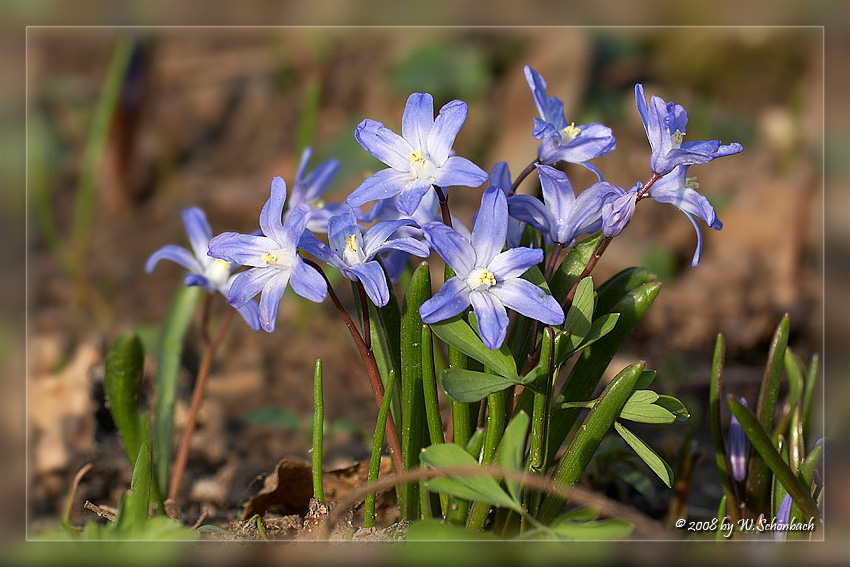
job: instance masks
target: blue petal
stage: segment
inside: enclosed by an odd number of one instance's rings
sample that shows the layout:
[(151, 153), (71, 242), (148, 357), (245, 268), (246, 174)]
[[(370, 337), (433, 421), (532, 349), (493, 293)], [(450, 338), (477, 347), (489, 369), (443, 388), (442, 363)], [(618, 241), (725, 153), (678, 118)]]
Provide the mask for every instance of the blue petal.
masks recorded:
[(276, 238), (280, 244), (282, 249), (288, 251), (295, 251), (304, 233), (312, 211), (310, 207), (306, 204), (301, 204), (292, 210), (281, 230), (280, 238)]
[(262, 255), (280, 248), (280, 244), (268, 237), (242, 234), (233, 232), (225, 232), (214, 237), (209, 244), (209, 256), (248, 266), (263, 267), (267, 264), (261, 259)]
[(381, 248), (388, 238), (400, 228), (406, 226), (419, 226), (411, 219), (400, 219), (402, 220), (385, 221), (379, 222), (369, 229), (363, 237), (364, 251), (367, 259), (371, 259)]
[(304, 200), (310, 202), (320, 198), (331, 181), (339, 169), (340, 163), (335, 160), (328, 160), (316, 167), (303, 182), (305, 187)]
[(500, 188), (507, 194), (512, 184), (510, 170), (507, 162), (498, 162), (492, 169), (490, 176), (490, 184)]
[[(294, 186), (302, 186), (305, 179), (306, 171), (313, 153), (313, 149), (308, 146), (303, 151), (296, 173)], [(293, 192), (295, 191), (295, 187), (293, 187)]]
[(537, 108), (540, 115), (543, 120), (553, 125), (556, 130), (566, 127), (566, 120), (564, 116), (564, 107), (563, 102), (556, 97), (546, 97), (547, 84), (541, 75), (534, 69), (526, 65), (524, 68), (525, 76), (532, 93)]
[(344, 249), (347, 245), (347, 239), (352, 235), (356, 237), (358, 246), (363, 247), (363, 240), (357, 220), (353, 212), (350, 210), (342, 214), (331, 218), (328, 223), (328, 241), (330, 246), (334, 251), (336, 255), (342, 257)]
[(473, 228), (471, 242), (476, 255), (476, 264), (481, 266), (489, 264), (491, 260), (499, 254), (504, 246), (507, 234), (508, 212), (506, 197), (503, 191), (497, 187), (491, 186), (486, 190), (482, 196), (478, 217)]
[(388, 129), (381, 122), (365, 119), (355, 129), (355, 138), (361, 146), (374, 156), (392, 168), (402, 172), (407, 172), (411, 171), (410, 154), (416, 150), (405, 139)]
[(695, 219), (692, 215), (688, 213), (683, 211), (693, 225), (697, 235), (697, 246), (694, 255), (692, 259), (692, 267), (697, 267), (701, 258), (702, 249), (703, 245), (703, 240), (702, 236), (701, 231)]
[(554, 241), (566, 244), (572, 237), (570, 233), (570, 222), (573, 212), (576, 199), (574, 191), (570, 182), (565, 173), (546, 165), (536, 165), (540, 179), (544, 202), (555, 224), (550, 228), (551, 236)]
[(458, 276), (465, 278), (475, 265), (476, 256), (473, 248), (469, 241), (452, 229), (440, 222), (434, 221), (423, 226), (424, 235), (431, 247), (445, 260)]
[[(328, 228), (328, 220), (332, 217), (353, 209), (346, 203), (341, 203), (328, 203), (318, 207), (314, 205), (306, 229), (313, 232), (326, 233)], [(284, 221), (288, 220), (288, 214), (284, 214)], [(362, 214), (362, 213), (355, 209), (355, 214)], [(289, 201), (292, 202), (292, 196)]]
[(379, 257), (390, 279), (394, 284), (399, 282), (402, 275), (407, 265), (409, 257), (408, 253), (398, 250), (383, 250)]
[(450, 156), (442, 166), (438, 168), (436, 184), (442, 187), (455, 186), (478, 187), (488, 179), (488, 173), (467, 159), (459, 156)]
[(603, 219), (602, 230), (603, 234), (608, 237), (613, 237), (618, 235), (623, 231), (630, 221), (633, 216), (635, 208), (637, 192), (630, 191), (622, 196), (611, 199), (603, 205), (602, 210)]
[(241, 307), (237, 309), (238, 312), (243, 319), (254, 332), (259, 331), (261, 327), (260, 323), (259, 308), (257, 302), (252, 300), (247, 302)]
[(561, 325), (565, 320), (563, 309), (555, 298), (548, 294), (541, 288), (529, 281), (519, 278), (514, 278), (500, 282), (488, 290), (490, 294), (496, 297), (507, 307), (525, 316), (549, 325)]
[(592, 124), (580, 126), (580, 134), (575, 138), (563, 146), (568, 157), (563, 158), (563, 161), (574, 163), (581, 163), (609, 153), (616, 149), (616, 139), (612, 134), (612, 130), (606, 126), (598, 123), (590, 123)]
[(431, 188), (432, 184), (432, 180), (428, 179), (417, 179), (407, 181), (403, 190), (399, 195), (396, 203), (399, 211), (406, 215), (411, 216), (415, 214), (424, 196)]
[(189, 240), (196, 257), (201, 258), (207, 257), (208, 244), (213, 235), (205, 214), (199, 207), (192, 207), (183, 210), (182, 214), (183, 220)]
[(427, 244), (411, 237), (399, 237), (387, 241), (376, 249), (376, 252), (383, 252), (391, 249), (400, 251), (423, 258), (427, 258), (430, 254), (430, 249)]
[(363, 285), (366, 292), (369, 297), (376, 306), (381, 307), (385, 306), (389, 300), (389, 291), (385, 273), (383, 269), (377, 261), (371, 261), (351, 267), (351, 271), (357, 274), (358, 278)]
[(475, 313), (481, 338), (487, 348), (491, 350), (497, 350), (501, 345), (505, 338), (509, 321), (505, 307), (495, 295), (489, 292), (473, 291), (469, 295), (469, 299)]
[(508, 199), (509, 215), (514, 218), (529, 223), (537, 230), (549, 236), (553, 223), (550, 212), (547, 210), (546, 206), (535, 197), (528, 195), (514, 195)]
[(266, 331), (270, 333), (274, 331), (279, 305), (286, 288), (290, 276), (290, 272), (277, 270), (277, 273), (266, 281), (261, 293), (259, 305), (259, 311), (261, 327)]
[(307, 299), (317, 303), (323, 302), (327, 295), (327, 282), (317, 270), (311, 266), (307, 265), (299, 255), (294, 262), (290, 283), (294, 292), (299, 295)]
[(303, 250), (314, 256), (318, 260), (335, 268), (341, 270), (349, 268), (346, 263), (340, 258), (325, 244), (309, 232), (305, 232), (299, 245), (299, 249)]
[(690, 187), (683, 186), (686, 180), (687, 166), (679, 166), (670, 173), (664, 176), (653, 184), (649, 192), (650, 197), (657, 202), (670, 204), (705, 221), (710, 226), (718, 230), (722, 228), (722, 223), (718, 220), (714, 209), (706, 198)]
[(580, 235), (595, 232), (602, 227), (602, 207), (610, 198), (624, 195), (624, 191), (620, 188), (605, 182), (597, 182), (580, 193), (576, 199), (566, 232), (567, 238), (571, 240)]
[(262, 291), (266, 283), (280, 272), (280, 270), (270, 267), (264, 268), (254, 268), (238, 274), (231, 285), (227, 295), (227, 300), (230, 305), (239, 308)]
[(431, 324), (457, 315), (470, 305), (469, 297), (470, 291), (464, 280), (459, 277), (453, 277), (446, 281), (437, 293), (420, 306), (419, 313), (424, 323)]
[(468, 106), (464, 101), (455, 100), (448, 103), (441, 108), (439, 114), (433, 123), (426, 145), (428, 154), (433, 162), (438, 166), (442, 165), (449, 157), (451, 148), (458, 133), (467, 118)]
[(278, 176), (273, 178), (271, 184), (270, 197), (265, 203), (260, 214), (259, 224), (264, 235), (279, 242), (283, 242), (284, 234), (282, 223), (282, 219), (283, 209), (286, 198), (286, 186), (285, 181)]
[(184, 279), (184, 283), (187, 287), (198, 286), (202, 287), (206, 290), (210, 292), (214, 292), (215, 291), (212, 287), (208, 279), (200, 274), (194, 273), (188, 273)]
[(648, 138), (650, 133), (648, 123), (649, 119), (648, 112), (649, 111), (648, 106), (644, 92), (643, 85), (639, 83), (635, 85), (635, 98), (636, 106), (647, 136)]
[(411, 177), (410, 172), (401, 172), (391, 168), (388, 168), (377, 172), (365, 180), (347, 197), (346, 201), (350, 206), (355, 207), (363, 205), (370, 201), (388, 199), (396, 196), (400, 194), (405, 184)]
[(147, 261), (145, 268), (146, 272), (151, 273), (158, 262), (163, 259), (166, 259), (174, 262), (189, 270), (196, 272), (202, 272), (203, 268), (199, 262), (189, 250), (181, 246), (169, 244), (154, 252)]
[(503, 252), (496, 256), (487, 266), (487, 270), (491, 272), (498, 281), (519, 277), (532, 266), (540, 264), (544, 258), (544, 253), (542, 249), (520, 247), (510, 249)]
[(434, 114), (433, 97), (427, 93), (412, 93), (406, 103), (402, 118), (402, 137), (416, 150), (426, 151), (427, 141), (434, 124)]

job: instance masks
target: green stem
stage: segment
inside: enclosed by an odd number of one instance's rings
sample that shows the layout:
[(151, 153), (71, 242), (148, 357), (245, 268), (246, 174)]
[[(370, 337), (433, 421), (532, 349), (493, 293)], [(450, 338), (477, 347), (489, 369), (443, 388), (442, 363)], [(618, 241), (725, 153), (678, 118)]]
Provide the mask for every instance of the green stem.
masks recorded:
[(324, 418), (323, 387), (322, 383), (323, 379), (322, 360), (317, 358), (315, 365), (314, 376), (314, 407), (312, 435), (312, 473), (314, 498), (323, 503), (325, 503), (323, 485), (323, 440)]
[(722, 395), (722, 377), (725, 359), (725, 340), (722, 334), (718, 334), (713, 359), (711, 375), (711, 385), (709, 395), (710, 424), (716, 464), (721, 479), (721, 483), (726, 502), (726, 509), (732, 518), (733, 522), (740, 520), (740, 505), (735, 495), (732, 485), (721, 427), (720, 402)]
[[(433, 343), (431, 329), (426, 325), (422, 325), (422, 375), (426, 416), (431, 444), (445, 443), (438, 396), (434, 363)], [(440, 507), (444, 518), (448, 508), (448, 495), (440, 494)]]
[[(392, 401), (396, 375), (395, 371), (391, 370), (388, 377), (386, 387), (384, 399), (380, 407), (376, 424), (369, 469), (367, 480), (367, 484), (372, 484), (376, 482), (379, 473), (382, 449), (384, 440), (387, 421)], [(364, 506), (364, 527), (368, 528), (374, 527), (375, 523), (376, 493), (372, 492), (366, 498)]]

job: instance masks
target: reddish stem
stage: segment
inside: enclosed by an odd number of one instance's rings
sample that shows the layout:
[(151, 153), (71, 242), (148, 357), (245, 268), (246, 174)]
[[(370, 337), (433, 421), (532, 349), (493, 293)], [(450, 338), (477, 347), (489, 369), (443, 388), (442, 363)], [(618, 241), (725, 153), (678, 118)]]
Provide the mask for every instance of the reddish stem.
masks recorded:
[(437, 185), (433, 185), (434, 188), (437, 194), (441, 210), (442, 218), (444, 224), (452, 229), (452, 223), (451, 216), (448, 204), (448, 198), (447, 194), (443, 191), (441, 187)]
[(538, 163), (540, 163), (539, 159), (535, 159), (527, 165), (517, 177), (512, 184), (508, 192), (507, 196), (511, 196), (515, 194), (519, 186), (524, 180), (535, 168)]

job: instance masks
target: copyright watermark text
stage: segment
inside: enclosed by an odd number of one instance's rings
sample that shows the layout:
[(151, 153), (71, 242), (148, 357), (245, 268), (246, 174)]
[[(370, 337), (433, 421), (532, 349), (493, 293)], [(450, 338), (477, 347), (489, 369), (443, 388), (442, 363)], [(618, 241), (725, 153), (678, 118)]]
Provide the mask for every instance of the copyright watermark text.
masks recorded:
[(774, 518), (771, 522), (762, 517), (757, 520), (749, 519), (743, 519), (733, 523), (726, 518), (719, 520), (715, 518), (703, 521), (689, 521), (679, 518), (675, 523), (676, 528), (694, 532), (721, 532), (724, 538), (729, 538), (734, 531), (753, 533), (765, 533), (777, 531), (796, 532), (813, 532), (815, 527), (813, 518), (806, 522), (798, 522), (786, 523), (778, 521)]

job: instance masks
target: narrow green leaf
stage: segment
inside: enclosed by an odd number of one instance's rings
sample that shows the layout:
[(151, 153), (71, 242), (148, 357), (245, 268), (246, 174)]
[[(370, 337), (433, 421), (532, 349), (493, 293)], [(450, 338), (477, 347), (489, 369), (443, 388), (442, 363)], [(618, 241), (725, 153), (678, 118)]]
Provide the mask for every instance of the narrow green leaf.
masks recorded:
[(199, 299), (205, 291), (201, 286), (184, 286), (182, 283), (173, 300), (163, 326), (158, 360), (154, 407), (154, 428), (152, 434), (153, 444), (152, 448), (156, 472), (156, 482), (159, 487), (167, 487), (169, 483), (169, 472), (172, 459), (172, 448), (174, 441), (174, 408), (176, 400), (177, 384), (180, 371), (184, 338), (192, 319)]
[(560, 341), (556, 340), (556, 364), (560, 366), (570, 357), (580, 350), (594, 343), (612, 331), (620, 317), (620, 313), (607, 313), (594, 320), (586, 335), (582, 338), (575, 337), (571, 334), (563, 333), (559, 334)]
[(601, 232), (587, 238), (573, 246), (553, 275), (550, 281), (550, 287), (552, 294), (559, 302), (563, 302), (571, 288), (576, 282), (599, 245), (602, 237)]
[(721, 499), (721, 501), (718, 509), (717, 518), (717, 528), (715, 534), (715, 539), (719, 541), (725, 539), (725, 533), (723, 528), (724, 524), (724, 520), (726, 519), (727, 501), (725, 494)]
[(491, 394), (505, 389), (518, 383), (520, 380), (511, 380), (498, 375), (457, 368), (446, 368), (441, 375), (441, 384), (447, 395), (456, 401), (466, 403), (479, 401)]
[(129, 531), (139, 529), (148, 518), (150, 503), (152, 474), (150, 445), (145, 442), (140, 447), (134, 466), (130, 490), (122, 500), (115, 526), (117, 531)]
[(571, 335), (579, 344), (584, 338), (591, 328), (593, 313), (595, 308), (596, 298), (596, 294), (594, 290), (592, 278), (588, 276), (579, 282), (576, 292), (569, 310), (566, 314), (565, 320), (563, 328), (570, 331)]
[(626, 428), (617, 422), (614, 422), (614, 428), (626, 442), (650, 468), (668, 487), (672, 487), (673, 478), (673, 474), (672, 470), (669, 466), (652, 448)]
[[(518, 380), (516, 364), (507, 346), (503, 344), (499, 350), (489, 350), (483, 343), (472, 326), (464, 321), (462, 315), (454, 317), (429, 325), (434, 333), (443, 341), (483, 364), (498, 374), (511, 379)], [(474, 321), (474, 314), (470, 314), (470, 321)]]
[[(816, 446), (802, 462), (797, 472), (797, 478), (811, 494), (812, 483), (815, 471), (823, 453), (823, 446)], [(792, 502), (792, 506), (789, 516), (790, 523), (806, 523), (810, 518), (805, 516), (802, 512), (801, 508), (796, 502)], [(788, 532), (789, 539), (804, 539), (812, 534), (805, 534), (798, 532)]]
[[(511, 509), (518, 511), (522, 508), (511, 496), (502, 489), (494, 478), (483, 473), (479, 475), (461, 475), (457, 474), (449, 475), (445, 478), (439, 478), (428, 481), (428, 491), (439, 492), (469, 500)], [(454, 467), (473, 467), (478, 466), (477, 461), (462, 448), (453, 443), (433, 445), (422, 451), (420, 461), (430, 467), (436, 469)]]
[(809, 367), (804, 383), (804, 388), (802, 400), (803, 406), (803, 425), (805, 440), (809, 442), (812, 438), (812, 432), (811, 425), (814, 412), (814, 404), (817, 387), (819, 367), (819, 355), (813, 354), (810, 362)]
[(466, 446), (466, 451), (478, 461), (480, 460), (481, 452), (483, 448), (485, 436), (485, 432), (484, 428), (476, 428), (472, 435), (470, 437)]
[(123, 441), (132, 467), (134, 466), (142, 443), (150, 440), (145, 437), (146, 430), (142, 427), (139, 405), (139, 386), (142, 378), (144, 360), (141, 342), (135, 333), (126, 333), (115, 339), (106, 356), (104, 375), (104, 389), (106, 404)]
[(317, 359), (315, 363), (314, 372), (314, 398), (313, 402), (314, 408), (312, 426), (312, 463), (313, 497), (321, 503), (325, 502), (324, 498), (323, 477), (323, 448), (324, 426), (323, 380), (323, 371), (321, 359)]
[[(661, 288), (661, 283), (653, 282), (636, 287), (611, 309), (620, 315), (613, 330), (590, 346), (586, 347), (578, 357), (555, 403), (556, 407), (567, 402), (588, 400), (592, 395), (605, 370), (624, 341), (655, 299)], [(552, 415), (550, 433), (549, 454), (553, 455), (557, 453), (579, 415), (578, 409), (555, 409)]]
[(644, 370), (641, 376), (638, 380), (635, 387), (637, 389), (647, 389), (652, 383), (657, 375), (657, 371), (653, 370)]
[[(529, 416), (524, 412), (520, 412), (511, 420), (506, 428), (502, 438), (502, 445), (498, 460), (500, 465), (504, 468), (510, 470), (521, 471), (522, 469), (526, 443), (526, 438), (530, 421)], [(509, 493), (514, 500), (520, 501), (520, 487), (518, 483), (514, 481), (506, 479), (505, 482)]]
[(734, 522), (739, 519), (739, 504), (732, 486), (732, 478), (729, 469), (722, 430), (720, 407), (722, 396), (722, 377), (725, 361), (725, 339), (722, 334), (718, 334), (716, 341), (713, 357), (709, 395), (710, 424), (716, 465), (720, 476), (722, 488), (727, 501), (727, 507)]
[(812, 517), (818, 521), (820, 517), (817, 506), (806, 487), (799, 481), (786, 463), (782, 459), (773, 446), (767, 434), (753, 413), (731, 395), (726, 399), (732, 412), (738, 420), (756, 452), (760, 455), (766, 465), (778, 479), (807, 517)]
[(654, 403), (659, 399), (659, 395), (655, 392), (650, 390), (637, 390), (629, 399), (620, 414), (620, 418), (642, 423), (673, 423), (676, 419), (676, 415), (664, 408)]
[[(774, 474), (771, 485), (771, 507), (772, 517), (777, 517), (781, 503), (787, 492), (776, 476)], [(788, 448), (784, 435), (778, 434), (775, 440), (775, 448), (786, 465), (788, 464)]]
[[(369, 468), (367, 478), (367, 483), (372, 484), (377, 480), (380, 467), (381, 454), (385, 436), (385, 432), (393, 396), (394, 389), (396, 381), (396, 371), (391, 371), (387, 381), (384, 398), (380, 407), (376, 423)], [(376, 495), (374, 492), (367, 495), (364, 504), (364, 527), (374, 527), (375, 520)]]
[(483, 532), (475, 530), (470, 530), (460, 526), (450, 524), (446, 524), (434, 519), (428, 519), (412, 523), (405, 532), (405, 539), (409, 541), (459, 541), (478, 540), (487, 541), (500, 540), (497, 536), (489, 532)]
[(559, 523), (564, 522), (589, 522), (594, 520), (599, 517), (600, 512), (594, 508), (586, 507), (580, 507), (568, 511), (561, 514), (555, 522)]
[[(419, 456), (424, 440), (426, 417), (422, 379), (422, 360), (421, 353), (422, 321), (418, 311), (421, 305), (431, 297), (431, 285), (429, 263), (422, 261), (414, 272), (405, 294), (401, 312), (401, 369), (400, 394), (402, 409), (401, 431), (402, 461), (405, 472), (414, 469), (419, 465)], [(405, 483), (402, 490), (401, 506), (403, 520), (419, 519), (419, 483)]]
[(614, 305), (630, 292), (641, 285), (652, 282), (659, 281), (657, 275), (650, 270), (644, 267), (633, 267), (622, 270), (601, 284), (596, 291), (597, 295), (596, 307), (594, 316), (597, 317), (602, 314), (609, 313)]
[[(784, 357), (787, 345), (790, 328), (790, 317), (786, 314), (780, 322), (774, 334), (768, 356), (768, 360), (760, 390), (755, 413), (763, 429), (769, 434), (773, 432), (776, 407), (784, 368)], [(748, 508), (755, 510), (765, 510), (770, 489), (768, 468), (760, 457), (756, 455), (749, 462), (746, 490)]]
[[(605, 435), (609, 430), (634, 390), (634, 386), (644, 370), (644, 363), (640, 362), (626, 367), (616, 376), (599, 397), (595, 405), (585, 418), (579, 431), (575, 436), (552, 476), (553, 480), (563, 486), (572, 487), (578, 482)], [(552, 521), (558, 514), (563, 504), (563, 499), (548, 494), (540, 508), (539, 519), (544, 523)]]

